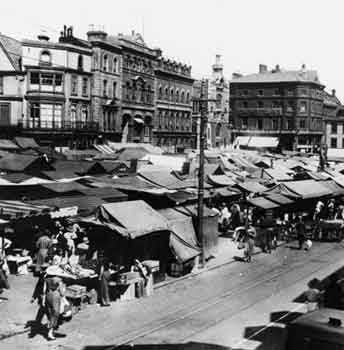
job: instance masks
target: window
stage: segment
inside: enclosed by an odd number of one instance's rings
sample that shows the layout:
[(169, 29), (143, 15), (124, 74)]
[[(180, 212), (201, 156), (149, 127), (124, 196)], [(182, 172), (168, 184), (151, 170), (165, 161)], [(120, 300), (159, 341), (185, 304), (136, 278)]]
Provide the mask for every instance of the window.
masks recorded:
[(70, 117), (72, 126), (76, 123), (77, 119), (77, 106), (76, 104), (72, 104), (71, 107), (71, 113)]
[(78, 70), (83, 70), (83, 57), (84, 56), (80, 55), (78, 57)]
[(41, 52), (40, 59), (40, 64), (50, 65), (51, 63), (51, 55), (49, 51), (45, 50)]
[(58, 104), (46, 104), (34, 103), (30, 105), (30, 117), (29, 126), (31, 127), (48, 128), (46, 129), (58, 128), (62, 128), (62, 105)]
[(170, 99), (173, 103), (174, 99), (174, 91), (175, 90), (171, 89), (170, 94)]
[(63, 92), (62, 87), (62, 74), (55, 74), (55, 92)]
[(176, 93), (176, 102), (179, 103), (179, 90), (177, 90)]
[(287, 101), (287, 112), (292, 112), (294, 108), (294, 106), (293, 101)]
[(76, 75), (72, 75), (71, 78), (71, 95), (77, 95), (78, 93), (78, 77)]
[(307, 111), (307, 102), (305, 101), (301, 101), (299, 105), (299, 112), (302, 113), (306, 113)]
[(248, 90), (243, 90), (242, 93), (242, 95), (247, 96), (248, 94)]
[(262, 101), (258, 101), (257, 106), (259, 108), (264, 108), (264, 102)]
[(299, 122), (299, 128), (302, 129), (306, 129), (306, 120), (304, 119), (300, 119)]
[[(39, 89), (39, 85), (40, 81), (39, 73), (37, 72), (31, 72), (30, 75), (30, 85), (37, 85), (37, 89)], [(32, 86), (31, 87), (32, 89)]]
[(222, 105), (222, 96), (221, 94), (217, 94), (216, 97), (216, 109), (221, 109)]
[(337, 148), (337, 138), (331, 138), (331, 148)]
[(331, 133), (333, 134), (337, 134), (337, 123), (331, 123)]
[(82, 83), (82, 96), (88, 96), (88, 78), (83, 78)]
[(221, 128), (221, 124), (217, 124), (216, 127), (215, 131), (215, 135), (216, 137), (220, 137)]
[(50, 73), (41, 73), (41, 90), (46, 91), (53, 91), (54, 89), (54, 75)]
[(107, 97), (107, 80), (104, 80), (103, 83), (103, 97)]
[(190, 102), (190, 95), (189, 90), (186, 94), (186, 104), (189, 104)]
[(160, 86), (158, 90), (158, 99), (160, 99), (161, 101), (162, 97), (162, 87)]
[(108, 71), (108, 58), (107, 54), (104, 54), (103, 59), (103, 71), (106, 71), (104, 72)]
[(169, 91), (167, 87), (165, 89), (165, 99), (168, 100), (169, 96)]
[(305, 96), (307, 96), (307, 90), (305, 89), (301, 89), (300, 91), (300, 95)]
[(264, 91), (262, 90), (258, 90), (258, 96), (264, 96)]
[(286, 129), (288, 130), (292, 130), (293, 128), (293, 126), (292, 119), (286, 119)]
[(283, 93), (282, 92), (281, 88), (278, 88), (274, 89), (273, 95), (278, 96), (279, 96)]
[(0, 76), (0, 95), (4, 94), (4, 89), (3, 78), (4, 77)]
[(113, 99), (116, 99), (117, 93), (117, 83), (115, 82), (113, 82)]
[(262, 130), (263, 128), (263, 119), (257, 119), (257, 128), (258, 130)]
[(272, 128), (273, 130), (277, 130), (278, 128), (278, 119), (272, 119)]
[(248, 101), (243, 101), (243, 108), (248, 108)]
[(117, 70), (118, 62), (117, 58), (116, 56), (113, 60), (113, 73), (116, 73), (118, 69)]
[(181, 103), (185, 103), (185, 93), (183, 90), (181, 93)]
[(289, 96), (293, 96), (294, 94), (293, 90), (292, 89), (288, 89), (287, 91), (287, 95)]
[(0, 103), (0, 125), (3, 126), (9, 126), (10, 124), (10, 104), (8, 103)]
[(243, 129), (247, 129), (248, 125), (248, 119), (246, 118), (242, 118), (241, 122), (242, 128)]
[(84, 105), (83, 107), (82, 105), (81, 112), (81, 122), (84, 123), (88, 120), (88, 107)]

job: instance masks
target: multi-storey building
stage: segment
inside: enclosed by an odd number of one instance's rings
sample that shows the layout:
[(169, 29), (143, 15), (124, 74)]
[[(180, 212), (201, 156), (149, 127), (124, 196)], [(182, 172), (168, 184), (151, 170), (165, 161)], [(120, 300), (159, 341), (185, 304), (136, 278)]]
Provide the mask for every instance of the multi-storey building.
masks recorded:
[(106, 32), (101, 28), (97, 29), (93, 27), (87, 34), (88, 40), (92, 46), (93, 53), (92, 62), (92, 84), (91, 88), (92, 100), (92, 112), (93, 119), (99, 123), (99, 129), (106, 139), (114, 141), (121, 141), (121, 125), (121, 85), (122, 79), (121, 75), (122, 69), (122, 51), (118, 41), (108, 36)]
[(332, 90), (331, 95), (324, 90), (324, 108), (325, 130), (325, 142), (328, 148), (344, 148), (344, 108), (339, 100), (336, 95), (336, 91)]
[[(206, 129), (207, 143), (207, 148), (214, 148), (225, 147), (231, 143), (231, 131), (229, 125), (229, 83), (224, 76), (223, 71), (223, 66), (220, 60), (220, 55), (216, 55), (215, 63), (212, 66), (212, 73), (210, 77), (204, 81), (205, 86), (203, 87), (205, 96), (202, 97), (207, 100), (207, 125)], [(200, 91), (201, 89), (201, 81), (195, 81), (193, 88), (193, 118), (194, 128), (198, 130), (199, 129), (200, 113), (198, 106), (201, 95)]]
[(156, 96), (154, 130), (154, 143), (165, 151), (170, 153), (183, 152), (187, 149), (192, 148), (196, 135), (192, 131), (192, 103), (191, 99), (193, 80), (191, 77), (191, 67), (183, 64), (160, 57), (156, 62), (155, 71), (156, 80), (155, 85)]
[(23, 135), (34, 137), (41, 143), (48, 143), (54, 146), (87, 147), (94, 143), (98, 135), (98, 123), (92, 120), (90, 112), (91, 97), (90, 82), (92, 74), (91, 67), (92, 49), (87, 42), (74, 38), (72, 28), (65, 27), (58, 42), (51, 42), (47, 36), (43, 35), (39, 36), (37, 40), (22, 40), (22, 47), (23, 54), (22, 62), (25, 73), (24, 92), (23, 114), (19, 122), (21, 126)]
[(9, 137), (18, 135), (18, 122), (22, 115), (22, 109), (24, 73), (22, 69), (22, 50), (21, 43), (18, 41), (9, 37), (0, 34), (0, 133), (1, 137), (9, 138)]
[(320, 82), (316, 71), (306, 69), (304, 64), (300, 70), (290, 71), (281, 70), (278, 64), (274, 70), (269, 71), (265, 65), (260, 65), (259, 73), (243, 76), (236, 74), (230, 84), (230, 103), (235, 135), (259, 135), (280, 137), (280, 146), (284, 149), (312, 149), (321, 143), (324, 131), (323, 93), (324, 87)]

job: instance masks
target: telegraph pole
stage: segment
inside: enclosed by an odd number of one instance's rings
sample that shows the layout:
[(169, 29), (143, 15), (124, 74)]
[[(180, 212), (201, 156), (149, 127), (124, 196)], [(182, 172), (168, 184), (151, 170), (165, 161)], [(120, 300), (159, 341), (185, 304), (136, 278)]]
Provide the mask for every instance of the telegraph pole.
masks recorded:
[(200, 105), (200, 128), (199, 132), (200, 134), (199, 157), (199, 170), (198, 174), (199, 178), (198, 191), (198, 226), (199, 238), (201, 242), (201, 262), (203, 268), (205, 265), (205, 240), (203, 228), (203, 213), (204, 191), (204, 150), (205, 146), (206, 136), (205, 132), (207, 123), (207, 86), (207, 82), (203, 79), (201, 84)]

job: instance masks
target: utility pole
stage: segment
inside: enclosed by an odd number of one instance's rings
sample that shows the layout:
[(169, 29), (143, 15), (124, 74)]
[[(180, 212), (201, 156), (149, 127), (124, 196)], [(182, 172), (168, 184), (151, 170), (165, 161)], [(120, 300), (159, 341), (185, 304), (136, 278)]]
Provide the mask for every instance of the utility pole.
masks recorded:
[(207, 82), (203, 79), (201, 84), (200, 105), (200, 136), (199, 159), (199, 170), (198, 174), (199, 178), (198, 191), (198, 228), (199, 238), (201, 242), (201, 262), (203, 268), (205, 265), (205, 240), (203, 226), (203, 211), (204, 189), (204, 152), (206, 136), (205, 132), (207, 123), (207, 106), (208, 102), (207, 89)]

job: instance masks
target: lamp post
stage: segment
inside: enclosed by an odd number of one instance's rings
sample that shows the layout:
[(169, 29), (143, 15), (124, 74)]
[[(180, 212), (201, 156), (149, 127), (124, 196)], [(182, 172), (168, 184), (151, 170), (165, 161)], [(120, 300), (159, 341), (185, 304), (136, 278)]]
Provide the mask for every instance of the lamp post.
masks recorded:
[(204, 80), (202, 80), (201, 88), (200, 101), (200, 136), (199, 159), (199, 170), (198, 174), (199, 178), (198, 191), (198, 213), (197, 211), (198, 219), (198, 230), (199, 236), (201, 243), (201, 264), (204, 268), (205, 264), (205, 240), (203, 226), (203, 213), (204, 191), (204, 152), (206, 137), (205, 131), (207, 124), (207, 106), (208, 102), (207, 97), (207, 82)]

